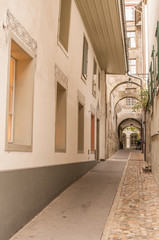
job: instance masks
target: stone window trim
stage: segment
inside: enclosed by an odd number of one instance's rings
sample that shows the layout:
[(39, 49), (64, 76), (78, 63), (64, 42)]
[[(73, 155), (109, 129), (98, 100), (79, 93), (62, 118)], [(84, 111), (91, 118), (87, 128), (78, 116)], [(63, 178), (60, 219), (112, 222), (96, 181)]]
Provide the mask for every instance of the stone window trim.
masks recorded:
[[(8, 60), (7, 79), (7, 90), (6, 115), (6, 120), (5, 139), (5, 151), (9, 151), (26, 152), (32, 152), (33, 136), (33, 109), (34, 101), (32, 103), (32, 115), (31, 138), (31, 144), (29, 145), (25, 145), (21, 144), (13, 143), (8, 142), (8, 121), (9, 103), (9, 90), (10, 72), (10, 66), (11, 48), (11, 41), (13, 41), (24, 51), (32, 58), (34, 68), (33, 79), (33, 89), (32, 91), (34, 96), (34, 93), (34, 82), (35, 66), (35, 62), (36, 54), (30, 49), (29, 49), (23, 41), (17, 37), (17, 36), (14, 32), (10, 30), (8, 33)], [(34, 97), (33, 95), (32, 97), (34, 100)]]

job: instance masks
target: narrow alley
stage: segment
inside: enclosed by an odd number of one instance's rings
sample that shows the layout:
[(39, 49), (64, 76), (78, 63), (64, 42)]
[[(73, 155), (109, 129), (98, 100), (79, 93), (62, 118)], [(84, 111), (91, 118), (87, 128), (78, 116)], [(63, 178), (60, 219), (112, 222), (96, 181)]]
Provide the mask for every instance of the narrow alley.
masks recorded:
[(31, 239), (44, 240), (159, 240), (159, 97), (159, 0), (37, 0), (0, 0), (0, 141), (0, 240), (26, 240)]

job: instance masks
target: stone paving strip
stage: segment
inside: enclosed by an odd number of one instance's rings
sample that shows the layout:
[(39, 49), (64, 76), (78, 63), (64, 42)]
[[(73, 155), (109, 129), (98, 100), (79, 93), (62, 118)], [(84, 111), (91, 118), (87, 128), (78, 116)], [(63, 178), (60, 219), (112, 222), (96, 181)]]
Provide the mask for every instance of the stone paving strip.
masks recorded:
[(102, 240), (125, 240), (129, 239), (136, 240), (140, 240), (144, 239), (151, 240), (159, 240), (159, 189), (154, 180), (152, 173), (143, 171), (143, 167), (145, 166), (145, 162), (143, 160), (143, 154), (138, 152), (131, 152), (122, 180), (120, 185), (111, 211), (107, 221), (103, 235)]

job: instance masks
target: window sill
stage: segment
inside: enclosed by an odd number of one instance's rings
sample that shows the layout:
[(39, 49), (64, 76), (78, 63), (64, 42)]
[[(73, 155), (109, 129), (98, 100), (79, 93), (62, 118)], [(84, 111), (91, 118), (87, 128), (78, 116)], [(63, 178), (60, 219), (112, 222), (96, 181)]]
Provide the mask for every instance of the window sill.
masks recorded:
[(67, 58), (69, 58), (68, 52), (66, 50), (63, 46), (59, 40), (57, 43), (60, 48)]
[(15, 151), (20, 152), (32, 152), (32, 146), (28, 145), (23, 145), (11, 143), (7, 143), (5, 147), (5, 151), (11, 151), (15, 152), (13, 151), (17, 152)]
[(55, 153), (66, 153), (66, 149), (55, 149)]
[(84, 151), (78, 151), (78, 154), (84, 154)]

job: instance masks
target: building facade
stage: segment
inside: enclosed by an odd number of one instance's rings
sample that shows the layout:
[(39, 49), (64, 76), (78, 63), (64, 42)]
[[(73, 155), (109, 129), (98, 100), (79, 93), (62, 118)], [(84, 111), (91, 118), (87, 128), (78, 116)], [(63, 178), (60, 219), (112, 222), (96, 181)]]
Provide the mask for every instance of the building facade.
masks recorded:
[(159, 99), (158, 93), (159, 87), (158, 88), (159, 79), (158, 75), (159, 71), (159, 62), (158, 58), (159, 44), (159, 5), (158, 1), (153, 1), (151, 4), (150, 1), (144, 1), (145, 3), (145, 8), (147, 12), (147, 21), (144, 22), (146, 28), (147, 26), (148, 30), (148, 53), (149, 75), (148, 86), (149, 96), (149, 100), (147, 116), (147, 123), (148, 127), (150, 124), (150, 131), (148, 131), (147, 136), (148, 145), (147, 147), (149, 151), (149, 153), (147, 153), (148, 161), (152, 166), (152, 170), (157, 184), (159, 184), (159, 163), (158, 159), (159, 129), (159, 123), (158, 119), (159, 115), (158, 107)]
[[(82, 1), (67, 0), (45, 1), (45, 6), (43, 0), (37, 1), (10, 1), (0, 0), (1, 5), (0, 14), (0, 61), (1, 65), (0, 78), (0, 166), (0, 186), (1, 194), (0, 203), (1, 207), (0, 214), (0, 227), (1, 239), (8, 239), (62, 191), (96, 164), (96, 161), (105, 159), (105, 137), (106, 133), (105, 124), (106, 72), (115, 73), (125, 73), (125, 63), (123, 30), (121, 2), (116, 0), (116, 5), (110, 1), (111, 10), (114, 14), (112, 23), (108, 22), (112, 13), (108, 11), (106, 15), (104, 10), (108, 9), (106, 4), (102, 7), (102, 1), (99, 2), (98, 9), (94, 3), (87, 9), (89, 1), (84, 1), (84, 9)], [(120, 64), (112, 58), (104, 58), (103, 55), (120, 57)], [(97, 31), (103, 31), (102, 38), (98, 39), (96, 24), (101, 27)], [(93, 22), (91, 17), (94, 11), (98, 17)], [(114, 32), (119, 36), (116, 40), (111, 41)], [(103, 28), (107, 19), (107, 30)], [(106, 40), (109, 31), (110, 41)], [(118, 49), (116, 42), (118, 40)]]

